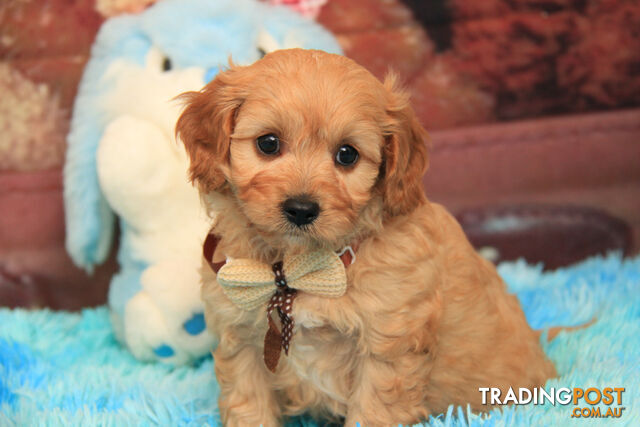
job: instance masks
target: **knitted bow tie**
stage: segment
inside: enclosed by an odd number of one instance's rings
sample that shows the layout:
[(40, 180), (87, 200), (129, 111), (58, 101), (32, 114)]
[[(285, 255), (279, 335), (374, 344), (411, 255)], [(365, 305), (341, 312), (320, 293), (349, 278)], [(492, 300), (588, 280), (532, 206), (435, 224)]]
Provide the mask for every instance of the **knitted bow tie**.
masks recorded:
[[(339, 254), (325, 250), (319, 250), (292, 256), (285, 256), (284, 260), (271, 265), (250, 259), (228, 259), (223, 262), (213, 263), (213, 255), (220, 239), (212, 234), (208, 234), (203, 249), (203, 253), (210, 266), (217, 274), (217, 280), (227, 297), (235, 304), (244, 310), (253, 310), (267, 302), (267, 316), (269, 327), (265, 337), (264, 350), (264, 359), (267, 367), (275, 373), (281, 351), (288, 355), (289, 345), (293, 332), (294, 320), (292, 314), (292, 306), (298, 290), (321, 296), (333, 298), (342, 296), (346, 291), (347, 283), (345, 267), (355, 261), (355, 254), (349, 246)], [(278, 331), (271, 314), (276, 308), (282, 324), (282, 332)]]

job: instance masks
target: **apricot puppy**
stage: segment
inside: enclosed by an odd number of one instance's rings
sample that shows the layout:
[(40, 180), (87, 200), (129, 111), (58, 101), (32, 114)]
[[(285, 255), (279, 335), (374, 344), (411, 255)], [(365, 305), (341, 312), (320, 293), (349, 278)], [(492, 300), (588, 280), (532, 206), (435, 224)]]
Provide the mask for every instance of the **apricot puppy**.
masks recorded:
[[(420, 182), (428, 163), (426, 134), (409, 105), (408, 95), (397, 88), (392, 75), (382, 83), (347, 57), (296, 49), (273, 52), (251, 66), (232, 66), (199, 92), (184, 94), (187, 104), (176, 128), (191, 158), (190, 171), (214, 220), (202, 270), (207, 325), (220, 339), (214, 354), (216, 375), (221, 389), (219, 408), (225, 425), (273, 426), (282, 423), (283, 417), (308, 412), (317, 417), (344, 421), (348, 426), (410, 424), (446, 410), (449, 404), (470, 405), (475, 410), (485, 410), (478, 387), (537, 387), (556, 374), (552, 363), (546, 358), (515, 297), (509, 294), (493, 266), (475, 253), (457, 222), (442, 206), (427, 201)], [(304, 272), (296, 270), (312, 264), (324, 266)]]

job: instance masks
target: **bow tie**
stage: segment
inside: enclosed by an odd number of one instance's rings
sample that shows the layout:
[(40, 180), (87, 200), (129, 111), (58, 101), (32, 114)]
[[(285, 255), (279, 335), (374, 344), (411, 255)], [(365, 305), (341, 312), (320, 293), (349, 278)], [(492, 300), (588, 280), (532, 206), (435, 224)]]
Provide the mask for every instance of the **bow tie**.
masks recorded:
[[(203, 253), (210, 266), (217, 274), (217, 280), (226, 296), (235, 304), (243, 310), (250, 311), (266, 303), (269, 328), (265, 337), (264, 354), (265, 363), (271, 371), (275, 372), (281, 350), (287, 355), (293, 331), (294, 321), (292, 315), (292, 306), (298, 290), (325, 297), (336, 298), (345, 294), (347, 286), (346, 268), (356, 260), (352, 247), (347, 247), (339, 253), (323, 250), (318, 250), (290, 256), (285, 255), (284, 260), (271, 265), (250, 259), (228, 259), (222, 262), (213, 262), (213, 256), (220, 239), (213, 234), (209, 234), (204, 242)], [(282, 325), (282, 332), (278, 331), (270, 313), (277, 309)]]

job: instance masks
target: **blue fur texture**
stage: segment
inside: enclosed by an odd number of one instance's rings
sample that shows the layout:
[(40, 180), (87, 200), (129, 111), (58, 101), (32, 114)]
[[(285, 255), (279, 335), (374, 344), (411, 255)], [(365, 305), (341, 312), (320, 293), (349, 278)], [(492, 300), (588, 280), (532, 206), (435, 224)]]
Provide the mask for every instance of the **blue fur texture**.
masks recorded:
[[(0, 310), (0, 425), (220, 425), (216, 403), (219, 390), (214, 376), (210, 357), (191, 367), (173, 367), (139, 362), (116, 342), (105, 307), (72, 314), (47, 311)], [(497, 409), (486, 415), (473, 414), (462, 408), (450, 407), (447, 413), (434, 416), (426, 424), (441, 426), (640, 425), (640, 257), (621, 261), (620, 256), (612, 255), (605, 258), (594, 258), (572, 267), (545, 273), (538, 267), (521, 262), (502, 264), (498, 270), (519, 298), (530, 322), (536, 329), (556, 325), (578, 325), (596, 316), (597, 322), (589, 328), (573, 332), (564, 332), (543, 347), (559, 371), (559, 378), (549, 380), (545, 387), (626, 387), (622, 406), (627, 408), (620, 419), (598, 419), (580, 420), (569, 418), (573, 405), (520, 406)], [(289, 420), (289, 425), (315, 426), (316, 422), (306, 417)]]

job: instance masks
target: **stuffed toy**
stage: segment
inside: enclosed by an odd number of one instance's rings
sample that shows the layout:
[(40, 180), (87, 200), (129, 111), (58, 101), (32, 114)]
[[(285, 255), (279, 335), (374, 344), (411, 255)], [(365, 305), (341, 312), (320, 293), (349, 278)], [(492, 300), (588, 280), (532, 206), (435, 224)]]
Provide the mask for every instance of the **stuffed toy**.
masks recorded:
[(175, 140), (174, 127), (182, 105), (176, 98), (180, 93), (201, 89), (231, 58), (235, 64), (249, 64), (268, 52), (279, 48), (300, 47), (339, 53), (340, 49), (334, 38), (320, 26), (283, 6), (274, 6), (250, 0), (163, 0), (136, 15), (121, 15), (107, 20), (100, 29), (82, 79), (74, 106), (64, 172), (67, 250), (76, 264), (90, 271), (108, 257), (115, 231), (119, 230), (118, 270), (110, 285), (109, 304), (116, 335), (138, 359), (163, 361), (175, 364), (189, 363), (209, 353), (215, 345), (215, 339), (206, 332), (200, 295), (201, 248), (211, 222), (201, 205), (197, 191), (188, 180), (186, 154), (182, 145)]

